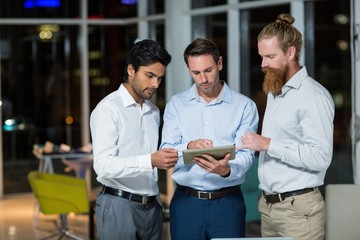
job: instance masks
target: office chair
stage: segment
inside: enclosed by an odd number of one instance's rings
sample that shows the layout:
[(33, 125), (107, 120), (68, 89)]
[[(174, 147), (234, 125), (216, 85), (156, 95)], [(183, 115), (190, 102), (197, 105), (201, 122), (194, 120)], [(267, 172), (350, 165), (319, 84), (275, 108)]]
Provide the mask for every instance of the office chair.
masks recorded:
[(59, 232), (42, 239), (47, 239), (59, 235), (60, 239), (65, 236), (78, 240), (82, 240), (82, 239), (69, 231), (67, 225), (67, 213), (89, 213), (90, 209), (86, 180), (65, 175), (35, 171), (31, 171), (28, 175), (28, 179), (32, 190), (39, 204), (40, 209), (43, 214), (60, 214), (60, 227)]
[(350, 240), (359, 239), (360, 233), (360, 209), (358, 205), (360, 197), (360, 185), (352, 184), (328, 184), (325, 189), (326, 217), (326, 240)]

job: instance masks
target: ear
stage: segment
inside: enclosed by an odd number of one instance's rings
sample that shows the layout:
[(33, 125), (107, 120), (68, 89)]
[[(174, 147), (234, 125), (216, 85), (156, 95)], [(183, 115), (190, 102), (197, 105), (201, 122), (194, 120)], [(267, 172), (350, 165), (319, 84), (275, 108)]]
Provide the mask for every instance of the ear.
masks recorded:
[(127, 68), (127, 72), (130, 79), (131, 78), (135, 75), (135, 70), (132, 64), (128, 64)]
[(223, 67), (223, 63), (222, 59), (223, 61), (222, 56), (220, 56), (218, 62), (217, 63), (219, 71), (221, 71)]
[(290, 46), (288, 49), (287, 53), (288, 55), (289, 60), (291, 60), (291, 61), (295, 59), (296, 52), (296, 48), (294, 46)]

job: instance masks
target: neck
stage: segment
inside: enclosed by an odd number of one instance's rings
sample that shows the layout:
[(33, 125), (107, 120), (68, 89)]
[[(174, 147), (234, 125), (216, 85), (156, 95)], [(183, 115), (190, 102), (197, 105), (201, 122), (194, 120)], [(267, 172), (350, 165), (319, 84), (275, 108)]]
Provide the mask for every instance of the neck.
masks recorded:
[(138, 95), (134, 90), (131, 85), (127, 82), (126, 82), (123, 84), (124, 86), (128, 91), (135, 101), (137, 103), (142, 106), (142, 105), (144, 101), (144, 99), (138, 96)]
[(298, 72), (301, 68), (299, 64), (295, 64), (291, 66), (289, 66), (288, 72), (286, 76), (286, 82)]
[(223, 84), (223, 82), (219, 81), (218, 82), (215, 87), (213, 91), (208, 93), (203, 93), (205, 92), (197, 91), (199, 92), (199, 96), (200, 96), (208, 103), (217, 98), (221, 91)]

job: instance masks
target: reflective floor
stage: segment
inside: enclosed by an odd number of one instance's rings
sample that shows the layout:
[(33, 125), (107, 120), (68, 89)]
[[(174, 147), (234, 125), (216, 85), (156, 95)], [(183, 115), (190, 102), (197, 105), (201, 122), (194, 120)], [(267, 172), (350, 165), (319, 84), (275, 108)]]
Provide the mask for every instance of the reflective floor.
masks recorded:
[[(57, 228), (59, 225), (59, 215), (44, 215), (39, 212), (34, 198), (32, 193), (26, 193), (24, 194), (12, 194), (7, 195), (2, 199), (0, 199), (0, 240), (31, 240), (40, 239), (51, 235), (57, 232)], [(68, 216), (68, 225), (71, 232), (85, 239), (89, 239), (88, 216), (87, 214), (81, 215)], [(259, 223), (255, 222), (247, 225), (247, 237), (259, 236)], [(162, 240), (170, 240), (169, 227), (168, 221), (164, 221), (164, 231)], [(58, 239), (57, 235), (48, 239)], [(62, 238), (66, 240), (71, 238)]]
[[(25, 194), (7, 195), (2, 199), (0, 199), (0, 239), (9, 240), (18, 240), (22, 239), (25, 240), (30, 239), (28, 240), (40, 239), (49, 236), (58, 232), (59, 222), (59, 215), (44, 215), (39, 213), (36, 202), (31, 192)], [(73, 216), (68, 216), (68, 222), (69, 230), (80, 237), (88, 239), (88, 215), (75, 215)], [(48, 239), (58, 239), (59, 236), (55, 236)]]
[[(7, 195), (2, 199), (0, 199), (0, 240), (30, 240), (41, 239), (54, 234), (58, 232), (58, 230), (60, 219), (58, 215), (46, 215), (39, 213), (36, 202), (31, 192), (23, 194), (15, 194)], [(68, 215), (68, 225), (70, 232), (71, 232), (80, 237), (85, 239), (89, 239), (89, 216), (86, 214), (80, 215)], [(169, 231), (169, 223), (164, 221), (164, 227), (163, 240), (170, 240)], [(58, 239), (60, 236), (54, 236), (47, 239)], [(71, 239), (66, 237), (65, 237), (62, 239)]]

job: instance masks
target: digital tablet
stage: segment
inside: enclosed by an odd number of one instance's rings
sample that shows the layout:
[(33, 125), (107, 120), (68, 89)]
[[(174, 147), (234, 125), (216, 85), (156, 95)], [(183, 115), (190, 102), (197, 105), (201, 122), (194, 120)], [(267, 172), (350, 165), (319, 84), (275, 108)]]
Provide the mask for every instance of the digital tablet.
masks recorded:
[(195, 157), (202, 157), (203, 154), (207, 154), (218, 160), (223, 159), (226, 154), (230, 152), (231, 155), (229, 159), (231, 160), (235, 159), (235, 145), (224, 145), (226, 146), (221, 146), (209, 148), (195, 149), (191, 149), (183, 150), (183, 155), (184, 163), (187, 164), (191, 164), (195, 163), (191, 160)]

